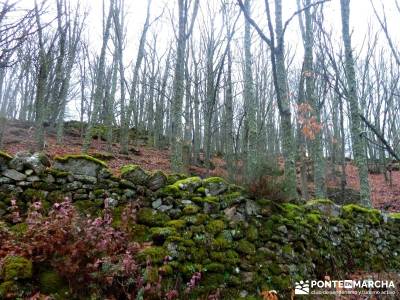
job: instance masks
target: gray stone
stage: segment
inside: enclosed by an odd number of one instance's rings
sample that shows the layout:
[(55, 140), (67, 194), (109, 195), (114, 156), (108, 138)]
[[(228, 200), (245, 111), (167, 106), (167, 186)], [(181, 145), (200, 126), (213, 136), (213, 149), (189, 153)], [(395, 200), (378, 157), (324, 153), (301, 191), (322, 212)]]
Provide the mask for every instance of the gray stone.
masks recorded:
[(147, 186), (150, 190), (155, 191), (163, 187), (167, 184), (167, 177), (160, 171), (158, 171), (156, 172), (150, 176), (149, 180), (148, 178)]
[(20, 181), (16, 183), (17, 186), (26, 187), (32, 186), (32, 182), (26, 181)]
[(9, 162), (9, 166), (14, 169), (18, 171), (22, 171), (25, 169), (29, 169), (33, 170), (37, 175), (41, 174), (45, 171), (46, 167), (50, 167), (50, 162), (48, 158), (44, 154), (40, 153), (36, 153), (32, 154), (28, 152), (18, 152), (13, 159)]
[(125, 197), (128, 199), (129, 199), (133, 198), (136, 194), (137, 193), (133, 190), (129, 189), (125, 189), (124, 192)]
[(42, 180), (45, 182), (49, 184), (54, 183), (55, 181), (54, 175), (53, 177), (51, 174), (49, 174)]
[(27, 169), (26, 171), (25, 169), (25, 174), (28, 176), (32, 175), (34, 172), (32, 169)]
[(141, 168), (137, 166), (131, 169), (132, 170), (127, 171), (121, 175), (121, 178), (128, 180), (135, 184), (140, 185), (146, 185), (150, 177), (148, 173), (141, 169)]
[(87, 200), (89, 199), (89, 195), (85, 193), (75, 193), (77, 194), (73, 194), (73, 199), (77, 201), (78, 200)]
[(74, 175), (74, 177), (75, 179), (84, 183), (88, 183), (95, 184), (97, 183), (97, 178), (92, 176), (85, 175), (81, 175), (78, 174)]
[(205, 188), (207, 197), (208, 196), (216, 196), (224, 193), (228, 188), (228, 184), (223, 180), (216, 182), (204, 182), (203, 184)]
[(190, 200), (182, 200), (181, 203), (185, 205), (190, 205), (194, 203)]
[(260, 210), (260, 208), (258, 204), (255, 201), (251, 200), (246, 200), (245, 207), (246, 214), (249, 216), (251, 216), (259, 214)]
[(173, 208), (173, 205), (160, 205), (162, 206), (158, 207), (158, 210), (162, 212), (165, 212)]
[(280, 225), (282, 226), (277, 227), (277, 230), (284, 234), (287, 234), (288, 232), (287, 227), (284, 225)]
[(23, 191), (21, 187), (18, 187), (12, 184), (3, 184), (1, 185), (0, 186), (0, 192), (11, 193), (22, 193)]
[(7, 177), (4, 177), (0, 176), (0, 185), (3, 184), (8, 184), (12, 182), (13, 180)]
[(152, 202), (152, 206), (155, 210), (156, 209), (162, 205), (162, 200), (160, 199), (158, 199)]
[(97, 177), (99, 173), (104, 167), (103, 165), (95, 161), (87, 159), (83, 157), (72, 157), (65, 160), (59, 160), (54, 163), (54, 168), (60, 170), (70, 172), (74, 175), (82, 175), (94, 177), (98, 178)]
[(105, 202), (106, 208), (107, 206), (113, 208), (117, 206), (118, 204), (118, 200), (110, 197), (106, 198), (104, 202)]
[(25, 174), (21, 173), (16, 170), (12, 169), (8, 169), (4, 171), (3, 171), (2, 175), (6, 177), (10, 178), (16, 181), (22, 181), (26, 179), (28, 177)]
[(74, 182), (66, 184), (64, 188), (65, 191), (71, 191), (76, 190), (82, 187), (82, 183), (77, 181), (74, 181)]
[(62, 184), (63, 185), (67, 183), (67, 179), (63, 178), (57, 178), (56, 181), (56, 183)]
[(248, 294), (249, 293), (245, 290), (242, 290), (239, 295), (241, 298), (246, 298)]
[(100, 170), (98, 176), (99, 178), (103, 179), (107, 179), (111, 177), (112, 175), (111, 171), (105, 168), (104, 168)]
[(35, 182), (40, 181), (40, 178), (39, 177), (34, 175), (35, 176), (29, 176), (27, 179), (27, 181), (31, 182)]
[(120, 184), (121, 187), (135, 188), (134, 189), (136, 188), (136, 185), (132, 182), (128, 180), (124, 179), (121, 179)]

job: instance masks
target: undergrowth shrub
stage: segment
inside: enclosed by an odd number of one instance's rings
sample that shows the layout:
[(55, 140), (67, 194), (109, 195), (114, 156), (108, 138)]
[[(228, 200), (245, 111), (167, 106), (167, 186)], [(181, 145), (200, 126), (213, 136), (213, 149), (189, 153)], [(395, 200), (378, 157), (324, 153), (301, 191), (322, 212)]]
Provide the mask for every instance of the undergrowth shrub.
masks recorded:
[(248, 186), (249, 195), (254, 198), (259, 199), (263, 198), (279, 202), (284, 202), (288, 201), (288, 197), (283, 176), (277, 176), (265, 175), (267, 176), (262, 176), (255, 180), (250, 184)]
[[(150, 260), (146, 266), (141, 266), (136, 262), (135, 256), (144, 246), (130, 240), (128, 226), (113, 227), (112, 211), (106, 205), (101, 217), (92, 218), (79, 213), (68, 199), (60, 203), (55, 203), (46, 215), (40, 202), (36, 202), (31, 205), (24, 223), (18, 223), (11, 228), (0, 222), (0, 271), (8, 256), (20, 256), (30, 259), (34, 266), (48, 266), (59, 274), (68, 284), (68, 288), (74, 297), (81, 299), (95, 298), (120, 299), (150, 299), (145, 295), (155, 295), (160, 298), (175, 299), (179, 296), (178, 287), (172, 287), (168, 290), (162, 290), (162, 275), (151, 281), (146, 276), (152, 268)], [(124, 225), (130, 223), (130, 218), (134, 218), (134, 209), (128, 206), (121, 214)], [(13, 202), (12, 211), (15, 223), (21, 221), (17, 205)], [(41, 292), (33, 289), (34, 297)], [(15, 231), (15, 226), (21, 229)], [(192, 281), (189, 288), (193, 287)]]

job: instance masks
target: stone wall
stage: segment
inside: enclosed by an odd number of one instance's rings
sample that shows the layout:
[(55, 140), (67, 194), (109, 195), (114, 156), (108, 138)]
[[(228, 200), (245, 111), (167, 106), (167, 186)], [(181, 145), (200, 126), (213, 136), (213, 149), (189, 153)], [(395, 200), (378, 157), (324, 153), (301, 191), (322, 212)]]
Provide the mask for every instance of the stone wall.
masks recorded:
[(25, 208), (29, 202), (40, 200), (47, 206), (66, 197), (71, 198), (77, 207), (87, 213), (94, 213), (103, 207), (105, 198), (112, 207), (117, 221), (122, 207), (133, 200), (141, 204), (137, 216), (137, 224), (132, 225), (135, 239), (140, 242), (152, 242), (151, 246), (143, 250), (137, 258), (144, 264), (149, 257), (155, 267), (155, 272), (162, 274), (173, 286), (178, 276), (184, 282), (188, 281), (194, 272), (202, 272), (202, 280), (196, 293), (203, 295), (220, 288), (224, 298), (231, 299), (255, 296), (261, 291), (275, 289), (280, 294), (290, 293), (295, 281), (322, 278), (326, 275), (336, 279), (344, 279), (346, 275), (358, 270), (369, 272), (400, 271), (400, 214), (384, 214), (379, 211), (354, 205), (338, 206), (328, 200), (313, 200), (304, 205), (279, 204), (263, 199), (249, 199), (241, 187), (229, 184), (222, 179), (215, 177), (204, 179), (174, 175), (167, 176), (161, 172), (147, 173), (137, 166), (129, 165), (122, 168), (120, 176), (116, 177), (108, 170), (105, 163), (89, 156), (73, 155), (56, 158), (52, 164), (44, 155), (20, 153), (14, 158), (0, 152), (0, 218), (7, 219), (11, 199), (15, 198), (20, 207)]

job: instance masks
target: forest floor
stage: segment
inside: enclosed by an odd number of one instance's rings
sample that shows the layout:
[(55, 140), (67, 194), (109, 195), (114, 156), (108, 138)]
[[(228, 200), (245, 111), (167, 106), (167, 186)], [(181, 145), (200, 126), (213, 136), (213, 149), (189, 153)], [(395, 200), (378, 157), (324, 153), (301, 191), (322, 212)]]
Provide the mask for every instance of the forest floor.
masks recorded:
[[(108, 151), (106, 142), (100, 139), (93, 139), (89, 152), (98, 154), (107, 153), (113, 154), (107, 160), (108, 165), (116, 175), (121, 166), (128, 164), (136, 164), (149, 171), (156, 170), (161, 170), (167, 173), (171, 172), (168, 148), (158, 149), (148, 146), (143, 143), (139, 143), (132, 148), (130, 155), (124, 155), (119, 153), (119, 144), (113, 144), (110, 152)], [(386, 181), (384, 174), (369, 174), (372, 201), (374, 207), (386, 211), (400, 211), (400, 171), (392, 171), (392, 184)], [(6, 126), (3, 144), (4, 150), (11, 154), (15, 154), (20, 151), (26, 151), (32, 149), (34, 144), (34, 131), (30, 124), (25, 122), (9, 121)], [(82, 138), (79, 132), (66, 130), (63, 144), (57, 144), (54, 130), (49, 130), (46, 134), (46, 143), (44, 152), (50, 157), (54, 157), (59, 155), (80, 153), (82, 146)], [(215, 156), (212, 160), (213, 169), (209, 170), (200, 166), (190, 166), (190, 173), (202, 176), (227, 176), (224, 159)], [(357, 169), (351, 162), (347, 162), (346, 168), (347, 188), (359, 190)], [(339, 187), (339, 178), (330, 178), (328, 185), (331, 187)]]

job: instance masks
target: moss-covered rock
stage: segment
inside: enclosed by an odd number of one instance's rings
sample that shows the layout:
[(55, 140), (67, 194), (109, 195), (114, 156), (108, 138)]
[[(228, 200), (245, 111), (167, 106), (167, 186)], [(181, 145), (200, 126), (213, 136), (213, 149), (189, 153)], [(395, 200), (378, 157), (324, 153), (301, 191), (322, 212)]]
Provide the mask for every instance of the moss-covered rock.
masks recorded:
[(1, 272), (1, 277), (6, 281), (24, 279), (28, 279), (32, 277), (32, 261), (26, 258), (19, 256), (8, 256), (7, 258), (6, 256)]
[(216, 234), (221, 232), (225, 229), (225, 225), (224, 221), (220, 220), (212, 220), (214, 221), (210, 221), (206, 226), (207, 233), (208, 232), (212, 234)]
[(78, 155), (71, 155), (61, 156), (55, 157), (55, 161), (54, 168), (62, 171), (69, 172), (75, 175), (81, 175), (93, 177), (97, 178), (99, 173), (101, 169), (107, 168), (107, 164), (100, 160), (88, 155), (76, 154)]
[(14, 281), (8, 280), (10, 281), (7, 281), (0, 283), (0, 299), (10, 299), (15, 298), (15, 296), (19, 290), (20, 289), (16, 282)]
[(342, 213), (345, 218), (349, 218), (355, 220), (353, 221), (357, 221), (357, 219), (361, 219), (361, 218), (372, 223), (373, 224), (379, 224), (383, 219), (383, 218), (379, 211), (375, 209), (366, 208), (355, 204), (349, 204), (342, 207)]
[(137, 256), (137, 257), (140, 262), (146, 262), (149, 258), (152, 263), (156, 264), (158, 263), (162, 263), (164, 259), (168, 254), (167, 250), (163, 247), (157, 246), (153, 246), (143, 249)]
[(138, 223), (141, 224), (149, 226), (164, 226), (166, 222), (170, 221), (170, 217), (165, 213), (153, 209), (147, 208), (143, 208), (138, 211), (137, 218)]
[(200, 177), (190, 177), (180, 180), (176, 181), (173, 185), (183, 191), (187, 191), (191, 193), (192, 193), (198, 188), (202, 185), (202, 181)]
[(172, 220), (167, 222), (166, 225), (172, 227), (176, 229), (181, 229), (185, 228), (186, 224), (186, 221), (181, 219), (177, 219), (179, 220)]
[(249, 255), (254, 255), (256, 252), (254, 244), (246, 240), (242, 239), (243, 240), (238, 241), (236, 249), (238, 250), (238, 252)]
[(39, 283), (40, 291), (45, 294), (58, 294), (61, 296), (66, 296), (67, 293), (68, 295), (68, 290), (69, 290), (67, 282), (56, 272), (52, 270), (48, 270), (41, 272), (39, 275)]
[(149, 174), (143, 170), (140, 166), (131, 164), (130, 165), (126, 165), (122, 167), (120, 171), (121, 173), (121, 178), (128, 180), (134, 183), (135, 184), (142, 185), (146, 185), (150, 177), (150, 174)]
[(198, 206), (194, 205), (186, 205), (183, 209), (183, 213), (187, 215), (193, 215), (199, 212), (200, 208)]

